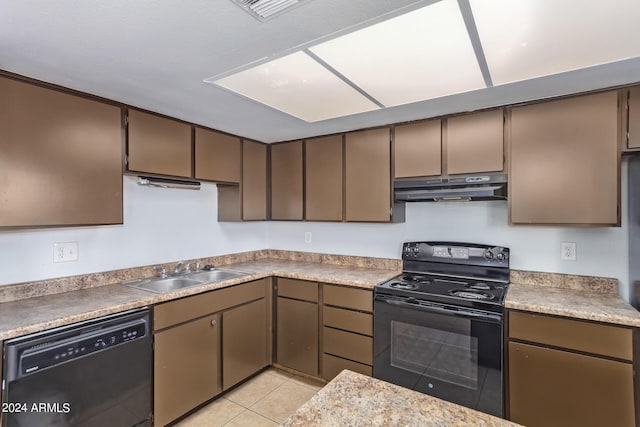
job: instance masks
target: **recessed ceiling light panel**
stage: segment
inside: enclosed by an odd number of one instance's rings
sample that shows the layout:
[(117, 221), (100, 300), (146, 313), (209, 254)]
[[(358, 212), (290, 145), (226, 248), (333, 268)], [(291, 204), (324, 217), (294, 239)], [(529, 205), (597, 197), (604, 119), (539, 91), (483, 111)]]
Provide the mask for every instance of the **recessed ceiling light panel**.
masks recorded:
[(263, 22), (290, 9), (295, 6), (297, 6), (306, 1), (304, 0), (231, 0), (232, 2), (237, 4), (257, 19)]
[(223, 78), (211, 81), (207, 79), (206, 82), (215, 84), (254, 100), (309, 122), (324, 120), (378, 109), (379, 107), (305, 53), (297, 52), (245, 70)]
[(494, 85), (504, 84), (588, 67), (640, 56), (640, 26), (637, 21), (640, 16), (640, 0), (618, 0), (614, 2), (607, 0), (491, 0), (469, 0), (480, 39)]
[(427, 6), (309, 48), (312, 52), (366, 92), (386, 106), (395, 106), (483, 88), (486, 86), (460, 11), (456, 0), (443, 0)]

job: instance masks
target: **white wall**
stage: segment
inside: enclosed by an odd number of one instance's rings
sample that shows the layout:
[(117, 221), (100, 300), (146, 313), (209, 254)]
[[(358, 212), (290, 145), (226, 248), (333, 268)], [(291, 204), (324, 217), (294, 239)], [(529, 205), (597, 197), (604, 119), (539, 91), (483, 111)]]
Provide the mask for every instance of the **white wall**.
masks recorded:
[[(511, 268), (515, 269), (610, 277), (620, 279), (620, 295), (629, 301), (628, 256), (628, 234), (626, 200), (626, 164), (623, 164), (622, 179), (623, 214), (622, 227), (616, 228), (513, 226), (508, 224), (507, 202), (481, 202), (407, 203), (406, 223), (388, 224), (271, 222), (268, 226), (268, 248), (392, 258), (399, 258), (403, 241), (434, 241), (438, 240), (502, 245), (511, 248)], [(577, 242), (577, 261), (560, 261), (560, 244), (564, 241)], [(304, 243), (304, 234), (307, 230), (312, 232), (312, 243)]]
[[(200, 191), (144, 187), (136, 184), (137, 177), (125, 176), (123, 188), (124, 208), (124, 225), (111, 226), (62, 228), (13, 231), (0, 231), (0, 284), (16, 283), (144, 265), (266, 248), (267, 227), (265, 222), (239, 223), (217, 223), (217, 193), (215, 184), (203, 183)], [(79, 245), (79, 261), (53, 264), (53, 242), (77, 241)]]

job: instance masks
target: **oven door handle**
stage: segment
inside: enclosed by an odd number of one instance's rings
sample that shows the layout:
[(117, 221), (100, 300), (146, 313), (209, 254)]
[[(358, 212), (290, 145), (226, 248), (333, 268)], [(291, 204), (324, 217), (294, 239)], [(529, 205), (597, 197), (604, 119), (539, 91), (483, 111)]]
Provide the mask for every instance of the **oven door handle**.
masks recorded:
[(482, 313), (474, 311), (466, 311), (452, 310), (442, 307), (430, 305), (430, 306), (419, 304), (410, 303), (402, 301), (386, 299), (382, 299), (382, 301), (388, 304), (426, 312), (449, 315), (458, 317), (469, 318), (497, 323), (502, 323), (502, 315), (486, 313)]

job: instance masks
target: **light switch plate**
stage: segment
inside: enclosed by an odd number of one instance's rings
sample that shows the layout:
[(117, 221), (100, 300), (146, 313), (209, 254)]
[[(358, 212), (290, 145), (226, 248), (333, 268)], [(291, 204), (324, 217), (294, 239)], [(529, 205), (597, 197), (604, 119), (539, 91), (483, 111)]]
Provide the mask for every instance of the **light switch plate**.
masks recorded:
[(53, 243), (53, 262), (56, 263), (65, 262), (78, 261), (78, 242), (64, 242), (60, 243)]
[(311, 243), (312, 241), (312, 232), (308, 231), (304, 233), (304, 242), (307, 243)]

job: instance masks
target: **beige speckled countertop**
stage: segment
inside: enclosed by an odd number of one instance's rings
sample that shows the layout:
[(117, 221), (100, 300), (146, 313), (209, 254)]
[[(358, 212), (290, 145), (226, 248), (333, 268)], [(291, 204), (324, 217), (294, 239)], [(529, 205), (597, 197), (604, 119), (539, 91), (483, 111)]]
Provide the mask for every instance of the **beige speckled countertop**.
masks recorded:
[(514, 423), (424, 394), (350, 371), (344, 370), (282, 424), (287, 427), (348, 426), (414, 426), (418, 427), (485, 426), (519, 426)]
[(640, 327), (640, 313), (628, 303), (618, 296), (617, 289), (617, 280), (605, 278), (531, 272), (521, 272), (512, 270), (511, 281), (505, 301), (506, 308), (568, 317), (627, 326)]
[(105, 285), (0, 303), (0, 341), (15, 337), (81, 321), (175, 299), (270, 276), (276, 276), (328, 283), (347, 285), (371, 289), (377, 284), (387, 280), (401, 272), (396, 269), (376, 269), (365, 267), (279, 259), (260, 259), (221, 266), (250, 273), (246, 276), (221, 282), (196, 286), (165, 294), (157, 294), (116, 284)]

